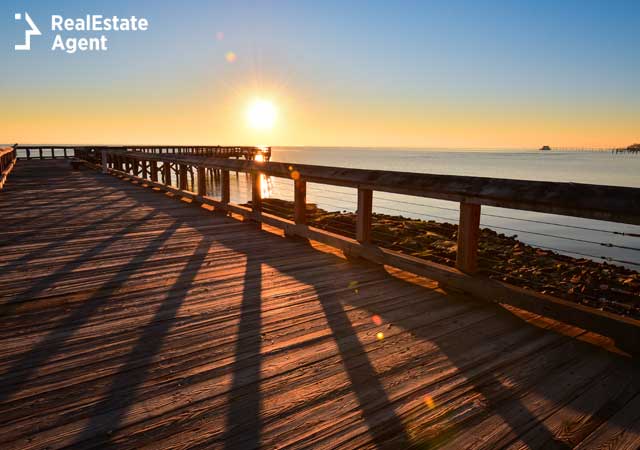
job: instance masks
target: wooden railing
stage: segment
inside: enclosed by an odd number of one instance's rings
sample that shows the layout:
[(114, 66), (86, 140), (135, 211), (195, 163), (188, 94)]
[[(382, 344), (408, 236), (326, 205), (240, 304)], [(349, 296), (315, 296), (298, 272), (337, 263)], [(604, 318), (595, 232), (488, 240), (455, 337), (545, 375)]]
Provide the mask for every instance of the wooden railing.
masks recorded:
[(20, 145), (16, 144), (17, 158), (26, 160), (39, 159), (65, 159), (76, 157), (90, 161), (98, 161), (102, 150), (136, 151), (144, 153), (199, 156), (225, 158), (243, 158), (249, 160), (260, 160), (269, 161), (271, 154), (271, 147), (230, 146), (96, 146), (32, 145)]
[[(378, 263), (392, 266), (431, 278), (445, 285), (492, 302), (506, 303), (615, 338), (623, 345), (639, 346), (640, 340), (640, 322), (627, 318), (476, 275), (480, 214), (482, 205), (557, 214), (629, 224), (640, 225), (640, 189), (634, 188), (551, 182), (546, 182), (355, 169), (269, 162), (207, 158), (179, 155), (166, 155), (116, 150), (103, 150), (100, 163), (103, 172), (139, 180), (254, 221), (283, 229), (286, 236), (297, 236), (318, 241), (340, 249), (348, 256), (356, 256)], [(372, 202), (374, 191), (379, 191), (460, 202), (460, 213), (456, 269), (371, 244)], [(357, 188), (357, 210), (356, 239), (309, 226), (306, 222), (306, 182)], [(260, 174), (290, 179), (294, 186), (294, 221), (262, 212)], [(230, 202), (229, 171), (251, 173), (251, 207), (244, 206)], [(221, 199), (206, 196), (205, 170), (220, 170)], [(192, 178), (190, 191), (188, 175), (195, 171), (197, 178)]]
[(0, 190), (4, 185), (8, 176), (15, 164), (16, 160), (16, 150), (15, 146), (0, 149)]

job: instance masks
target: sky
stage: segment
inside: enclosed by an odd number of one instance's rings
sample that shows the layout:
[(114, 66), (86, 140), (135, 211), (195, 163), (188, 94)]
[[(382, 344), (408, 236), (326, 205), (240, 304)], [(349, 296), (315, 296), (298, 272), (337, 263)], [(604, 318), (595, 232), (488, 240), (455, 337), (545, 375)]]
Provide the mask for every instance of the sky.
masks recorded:
[[(1, 7), (0, 143), (14, 143), (325, 146), (476, 148), (599, 147), (626, 146), (640, 139), (640, 1), (544, 1), (454, 1), (164, 1), (110, 0), (47, 1), (3, 0)], [(51, 18), (55, 14), (73, 18), (91, 14), (144, 17), (150, 22), (148, 31), (116, 32), (51, 31)], [(107, 36), (109, 50), (68, 53), (50, 50), (57, 33), (63, 38)], [(15, 20), (14, 14), (27, 12), (43, 34), (32, 37), (31, 51), (14, 51), (14, 44), (24, 43), (25, 20)], [(273, 126), (257, 127), (246, 115), (256, 101), (271, 105)]]

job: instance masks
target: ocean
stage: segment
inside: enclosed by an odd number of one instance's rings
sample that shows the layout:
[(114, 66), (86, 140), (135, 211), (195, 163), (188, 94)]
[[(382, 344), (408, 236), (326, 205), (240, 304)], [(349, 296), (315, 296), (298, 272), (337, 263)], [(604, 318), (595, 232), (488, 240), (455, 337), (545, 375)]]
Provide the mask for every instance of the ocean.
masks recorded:
[[(301, 147), (272, 147), (272, 161), (303, 164), (441, 174), (597, 184), (636, 187), (640, 188), (640, 155), (618, 154), (599, 152), (516, 150), (461, 150)], [(625, 235), (630, 233), (640, 235), (640, 226), (636, 226), (547, 214), (482, 206), (481, 225), (510, 236), (517, 235), (518, 239), (528, 244), (576, 257), (583, 257), (625, 266), (640, 270), (640, 237)], [(454, 202), (376, 192), (374, 196), (374, 211), (392, 215), (454, 223), (458, 222), (458, 204)], [(356, 211), (356, 189), (308, 183), (308, 201), (330, 211)], [(263, 184), (263, 195), (288, 200), (293, 200), (292, 180), (268, 177)], [(232, 173), (232, 201), (245, 202), (250, 198), (249, 179), (242, 174), (237, 177)]]

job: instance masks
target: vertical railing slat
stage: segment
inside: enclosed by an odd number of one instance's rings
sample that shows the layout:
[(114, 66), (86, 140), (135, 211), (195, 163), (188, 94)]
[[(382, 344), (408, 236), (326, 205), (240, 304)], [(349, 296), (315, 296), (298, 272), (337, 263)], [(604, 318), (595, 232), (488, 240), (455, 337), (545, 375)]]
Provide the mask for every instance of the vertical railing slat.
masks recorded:
[(306, 224), (306, 182), (303, 178), (299, 178), (294, 181), (294, 220), (296, 224), (302, 225)]
[(361, 243), (371, 243), (372, 208), (373, 190), (358, 188), (356, 235), (356, 239)]
[(476, 272), (477, 268), (477, 253), (480, 230), (480, 222), (481, 208), (479, 204), (475, 204), (460, 202), (460, 208), (459, 223), (457, 243), (456, 266), (460, 271), (471, 274)]

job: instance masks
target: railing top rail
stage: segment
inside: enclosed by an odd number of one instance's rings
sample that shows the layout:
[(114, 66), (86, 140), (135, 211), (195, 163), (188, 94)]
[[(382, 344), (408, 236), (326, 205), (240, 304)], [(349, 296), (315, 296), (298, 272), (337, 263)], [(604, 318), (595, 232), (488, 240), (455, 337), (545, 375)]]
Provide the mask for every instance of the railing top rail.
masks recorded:
[(290, 178), (294, 170), (306, 181), (439, 199), (587, 218), (629, 224), (640, 225), (640, 188), (558, 182), (507, 179), (403, 172), (380, 170), (358, 169), (273, 162), (262, 162), (213, 158), (204, 159), (181, 155), (163, 155), (127, 152), (127, 156), (141, 160), (153, 160), (180, 163), (203, 167), (262, 173), (272, 176)]
[(15, 148), (14, 146), (10, 146), (8, 147), (0, 147), (0, 156), (2, 156), (13, 151)]
[(99, 150), (103, 149), (112, 150), (126, 150), (149, 149), (190, 149), (194, 148), (203, 149), (238, 149), (267, 150), (271, 147), (248, 146), (202, 145), (126, 145), (122, 146), (110, 145), (67, 145), (61, 144), (57, 145), (47, 144), (30, 144), (28, 145), (20, 145), (14, 146), (18, 149), (37, 149), (42, 148), (46, 149), (53, 148), (82, 149), (93, 150), (91, 149)]

